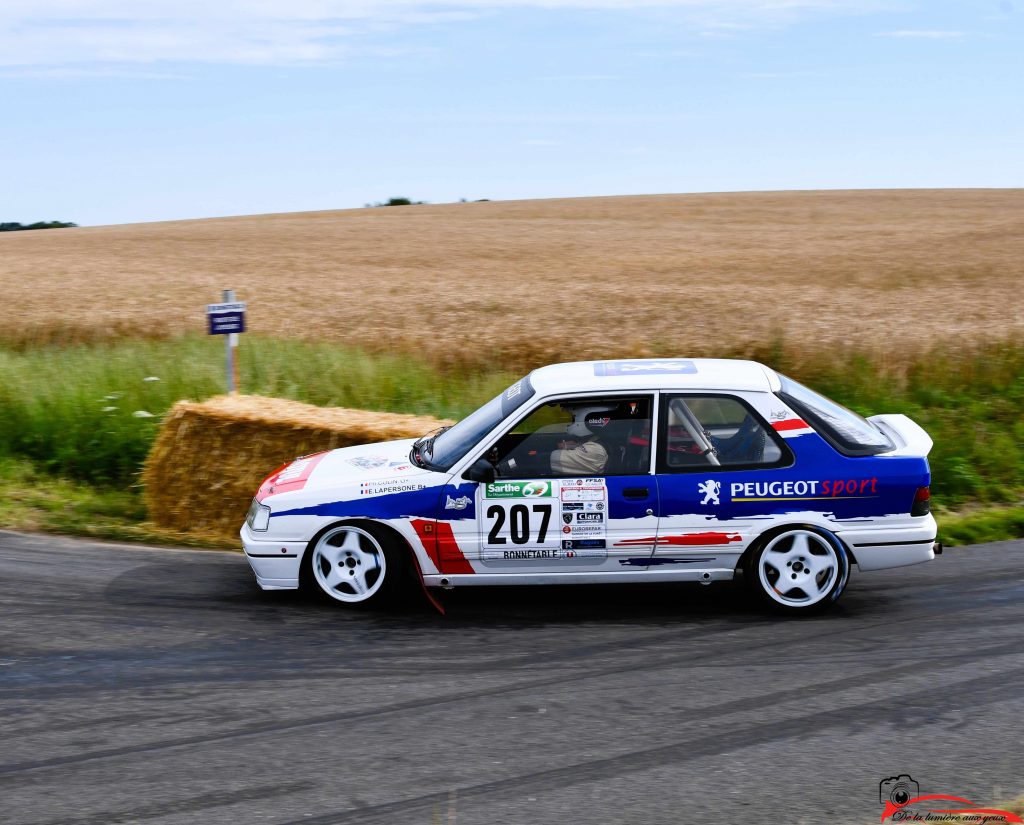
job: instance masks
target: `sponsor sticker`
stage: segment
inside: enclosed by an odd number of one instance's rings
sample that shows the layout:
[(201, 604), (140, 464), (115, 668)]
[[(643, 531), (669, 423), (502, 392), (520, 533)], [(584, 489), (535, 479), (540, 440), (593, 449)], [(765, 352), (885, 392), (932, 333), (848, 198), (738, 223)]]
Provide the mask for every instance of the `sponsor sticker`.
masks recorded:
[(530, 498), (549, 497), (553, 496), (552, 487), (552, 482), (543, 480), (535, 481), (521, 481), (495, 482), (487, 484), (484, 493), (485, 498), (495, 499), (506, 498)]
[(462, 496), (455, 498), (449, 495), (446, 495), (445, 509), (454, 510), (465, 510), (473, 500), (468, 496)]
[(414, 491), (424, 489), (425, 485), (420, 483), (377, 481), (365, 482), (360, 484), (360, 495), (376, 495)]
[[(557, 550), (562, 541), (600, 541), (602, 546), (584, 547), (603, 557), (606, 523), (604, 512), (607, 502), (607, 489), (603, 478), (575, 479), (541, 479), (525, 481), (497, 481), (480, 486), (480, 532), (481, 558), (485, 560), (564, 559), (570, 556), (556, 554), (548, 556), (524, 555), (519, 551), (538, 550)], [(568, 549), (575, 551), (580, 548), (573, 546)]]
[(848, 478), (801, 480), (782, 480), (747, 482), (731, 482), (727, 495), (721, 482), (715, 479), (709, 479), (697, 483), (697, 492), (701, 506), (718, 506), (723, 498), (737, 503), (754, 502), (874, 498), (879, 495), (877, 477), (865, 478)]
[(348, 463), (366, 470), (376, 469), (383, 466), (388, 463), (388, 458), (380, 456), (360, 456), (348, 459), (347, 460)]
[(606, 543), (604, 539), (567, 539), (562, 541), (562, 550), (566, 559), (580, 558), (585, 559), (603, 559), (607, 557)]
[(489, 549), (484, 549), (481, 555), (484, 560), (528, 560), (551, 560), (565, 557), (558, 548), (547, 549), (538, 548), (536, 549), (505, 549), (501, 550)]
[(561, 498), (563, 502), (572, 502), (603, 501), (605, 497), (605, 489), (602, 487), (598, 488), (594, 487), (571, 487), (561, 489)]
[(310, 458), (296, 460), (277, 476), (275, 483), (280, 484), (298, 478), (311, 463)]
[(782, 501), (793, 500), (817, 500), (847, 498), (869, 498), (878, 496), (878, 477), (870, 478), (843, 478), (819, 480), (796, 480), (757, 482), (735, 482), (730, 485), (730, 496), (733, 502)]

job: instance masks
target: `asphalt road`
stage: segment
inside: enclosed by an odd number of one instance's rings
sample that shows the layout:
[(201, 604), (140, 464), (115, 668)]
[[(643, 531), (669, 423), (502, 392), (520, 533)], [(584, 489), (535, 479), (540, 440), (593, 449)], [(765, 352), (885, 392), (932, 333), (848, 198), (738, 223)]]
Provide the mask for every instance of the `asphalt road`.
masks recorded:
[(771, 618), (748, 607), (731, 586), (466, 590), (446, 595), (446, 618), (423, 608), (388, 614), (351, 612), (288, 593), (261, 593), (240, 554), (127, 548), (59, 538), (0, 533), (0, 822), (75, 825), (119, 823), (441, 823), (723, 823), (878, 822), (878, 781), (901, 773), (913, 775), (924, 793), (953, 793), (985, 804), (1024, 792), (1024, 541), (954, 549), (929, 565), (857, 576), (835, 611), (807, 621)]

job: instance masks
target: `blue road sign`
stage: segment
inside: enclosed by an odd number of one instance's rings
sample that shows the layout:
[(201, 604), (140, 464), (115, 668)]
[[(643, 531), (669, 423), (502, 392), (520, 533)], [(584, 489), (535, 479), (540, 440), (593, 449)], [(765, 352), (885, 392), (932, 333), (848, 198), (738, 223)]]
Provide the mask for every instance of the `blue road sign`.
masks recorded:
[(236, 334), (245, 332), (245, 314), (246, 304), (242, 302), (234, 302), (232, 303), (212, 304), (207, 305), (208, 329), (210, 335)]

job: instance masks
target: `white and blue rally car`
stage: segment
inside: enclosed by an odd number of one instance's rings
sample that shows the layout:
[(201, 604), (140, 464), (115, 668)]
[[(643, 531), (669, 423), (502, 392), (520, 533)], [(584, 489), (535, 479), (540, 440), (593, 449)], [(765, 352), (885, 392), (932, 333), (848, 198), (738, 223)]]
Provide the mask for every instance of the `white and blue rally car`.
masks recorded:
[(852, 563), (865, 572), (929, 561), (941, 550), (929, 506), (929, 436), (905, 415), (875, 415), (868, 420), (758, 363), (748, 361), (655, 359), (564, 363), (537, 369), (457, 424), (421, 438), (340, 449), (300, 458), (271, 474), (260, 487), (240, 534), (247, 557), (263, 589), (316, 588), (337, 602), (368, 604), (392, 600), (412, 573), (428, 588), (490, 585), (732, 580), (738, 573), (756, 596), (782, 611), (809, 612), (834, 603), (845, 589)]

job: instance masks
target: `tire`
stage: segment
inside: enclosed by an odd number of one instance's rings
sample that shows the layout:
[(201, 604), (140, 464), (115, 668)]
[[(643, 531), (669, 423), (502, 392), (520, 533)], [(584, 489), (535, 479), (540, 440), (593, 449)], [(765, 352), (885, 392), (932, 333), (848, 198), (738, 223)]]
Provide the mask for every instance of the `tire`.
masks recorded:
[(832, 533), (823, 529), (806, 526), (794, 526), (773, 533), (763, 539), (750, 557), (744, 571), (744, 578), (748, 587), (760, 602), (778, 612), (796, 615), (805, 615), (821, 612), (835, 603), (844, 591), (848, 581), (850, 569), (849, 555), (841, 541)]
[(343, 522), (331, 526), (322, 532), (311, 542), (303, 563), (303, 576), (306, 585), (330, 602), (355, 607), (382, 607), (394, 604), (402, 594), (409, 571), (409, 558), (399, 540), (386, 529), (372, 523), (360, 522)]

